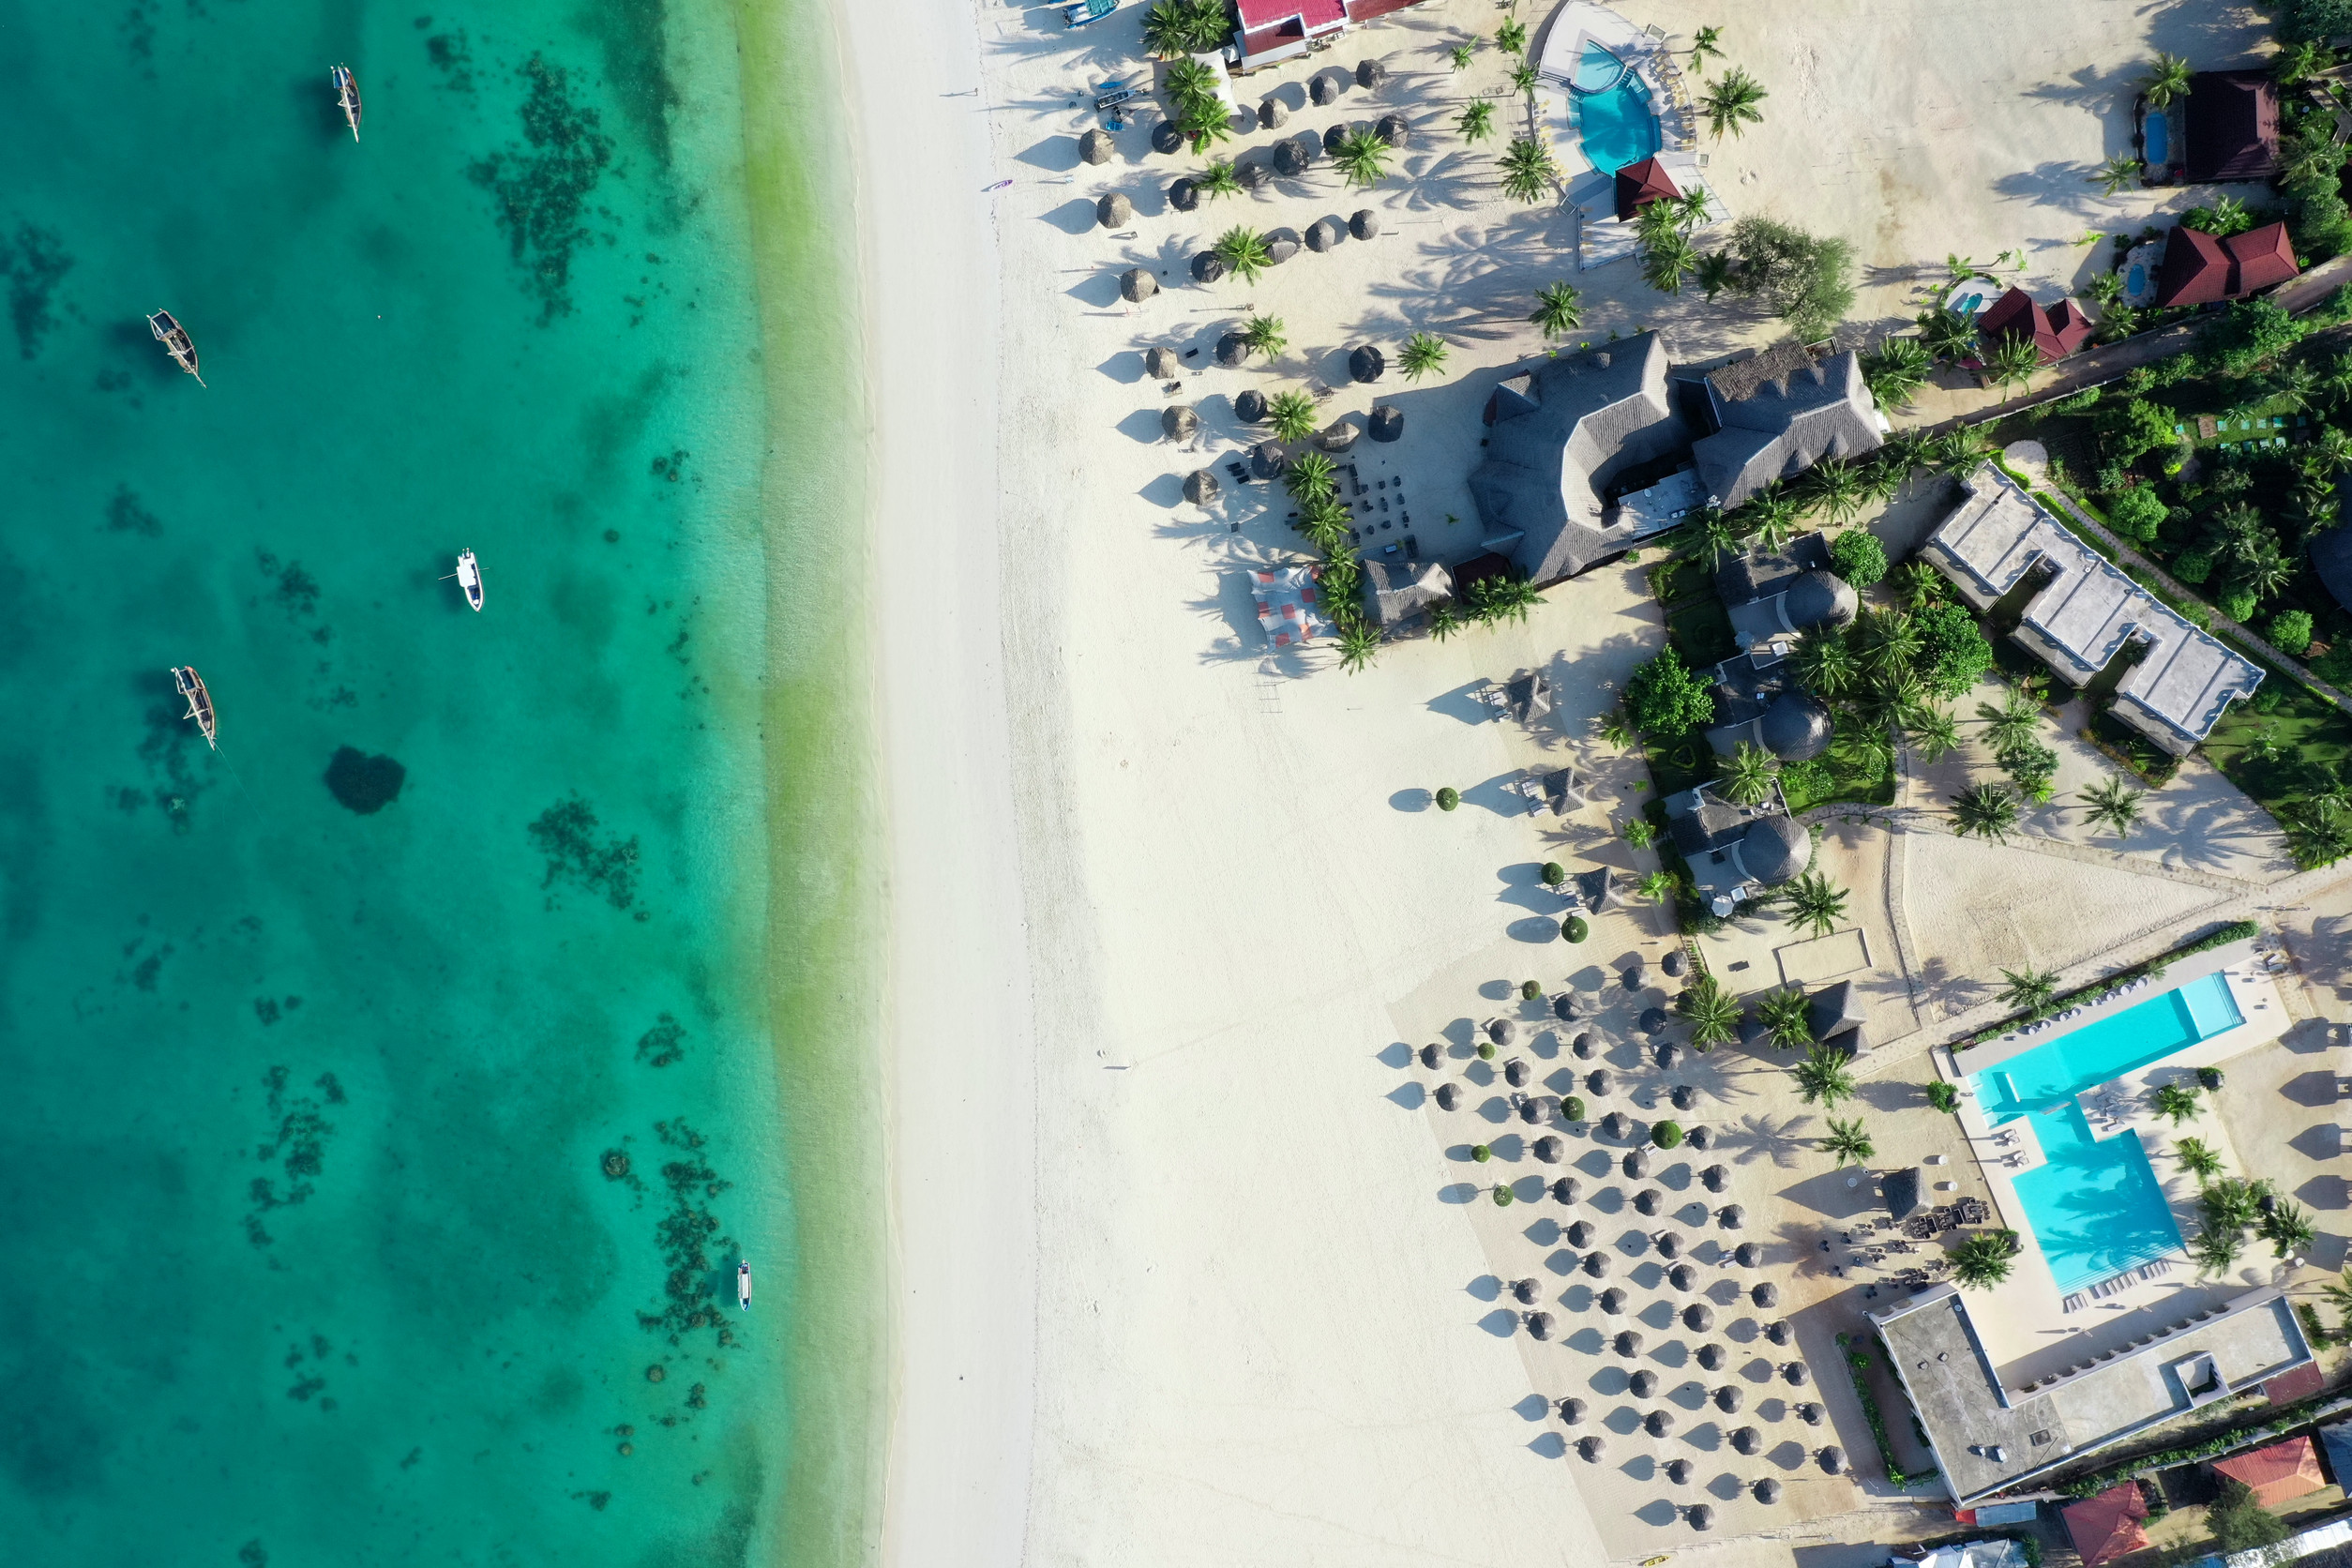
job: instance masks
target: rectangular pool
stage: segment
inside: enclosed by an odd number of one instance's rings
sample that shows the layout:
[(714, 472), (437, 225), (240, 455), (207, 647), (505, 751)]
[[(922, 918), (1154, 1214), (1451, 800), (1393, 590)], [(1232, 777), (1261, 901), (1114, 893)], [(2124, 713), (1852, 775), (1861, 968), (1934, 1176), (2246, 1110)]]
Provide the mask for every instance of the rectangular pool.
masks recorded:
[(2239, 1024), (2242, 1020), (2224, 975), (2216, 972), (2155, 996), (1969, 1077), (1980, 1105), (1992, 1124), (2028, 1119), (2047, 1162), (2012, 1184), (2056, 1283), (2062, 1291), (2076, 1290), (2180, 1248), (2181, 1238), (2137, 1132), (2097, 1138), (2074, 1096)]

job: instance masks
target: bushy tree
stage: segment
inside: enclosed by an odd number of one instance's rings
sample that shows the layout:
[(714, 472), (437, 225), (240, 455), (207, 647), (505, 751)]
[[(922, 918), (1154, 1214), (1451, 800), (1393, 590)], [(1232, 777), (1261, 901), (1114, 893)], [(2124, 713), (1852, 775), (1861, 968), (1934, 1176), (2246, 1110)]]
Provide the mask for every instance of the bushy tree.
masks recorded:
[(2282, 652), (2299, 658), (2307, 652), (2314, 637), (2313, 620), (2309, 612), (2299, 610), (2290, 610), (2272, 616), (2267, 631), (2268, 640)]
[(2301, 339), (2306, 327), (2273, 301), (2261, 297), (2236, 301), (2208, 333), (2214, 366), (2224, 377), (2239, 378), (2264, 369)]
[(2153, 540), (2170, 510), (2152, 486), (2135, 485), (2113, 492), (2107, 497), (2105, 510), (2108, 520), (2118, 532), (2129, 537), (2144, 541)]
[(1965, 1289), (1986, 1289), (2000, 1283), (2008, 1277), (2013, 1264), (2014, 1247), (2004, 1235), (1995, 1232), (1981, 1232), (1968, 1236), (1951, 1249), (1950, 1259), (1955, 1282)]
[(1966, 606), (1952, 599), (1940, 598), (1912, 610), (1908, 618), (1918, 639), (1918, 648), (1910, 665), (1930, 696), (1949, 701), (1966, 694), (1994, 663), (1994, 652), (1975, 615)]
[(2119, 403), (2107, 405), (2099, 421), (2110, 457), (2127, 462), (2146, 451), (2176, 444), (2180, 439), (2174, 431), (2179, 417), (2166, 406), (2136, 396)]
[(1738, 292), (1761, 297), (1772, 312), (1786, 321), (1801, 341), (1818, 339), (1842, 321), (1854, 297), (1854, 264), (1850, 243), (1841, 238), (1814, 236), (1791, 225), (1751, 216), (1735, 224), (1728, 247), (1739, 263), (1731, 283)]
[(1830, 549), (1836, 574), (1858, 589), (1878, 583), (1886, 575), (1890, 565), (1883, 545), (1867, 528), (1854, 528), (1839, 535)]
[(1626, 710), (1638, 731), (1668, 738), (1679, 737), (1713, 720), (1715, 704), (1705, 682), (1686, 668), (1678, 651), (1669, 646), (1636, 671), (1626, 686), (1625, 702)]
[(2250, 1488), (2233, 1478), (2224, 1482), (2221, 1497), (2207, 1509), (2206, 1523), (2216, 1545), (2224, 1555), (2249, 1551), (2283, 1541), (2288, 1532), (2285, 1524), (2258, 1501)]

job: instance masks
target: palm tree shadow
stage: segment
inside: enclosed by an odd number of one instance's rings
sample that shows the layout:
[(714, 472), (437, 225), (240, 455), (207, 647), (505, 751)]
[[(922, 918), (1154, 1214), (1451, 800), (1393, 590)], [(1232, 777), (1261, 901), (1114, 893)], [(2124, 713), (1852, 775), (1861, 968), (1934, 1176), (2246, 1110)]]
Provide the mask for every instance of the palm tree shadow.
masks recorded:
[(1793, 1168), (1800, 1152), (1811, 1150), (1813, 1140), (1802, 1131), (1814, 1121), (1810, 1113), (1801, 1113), (1776, 1120), (1769, 1114), (1753, 1114), (1741, 1117), (1737, 1125), (1725, 1127), (1718, 1135), (1718, 1146), (1729, 1153), (1736, 1163), (1748, 1166), (1762, 1158), (1777, 1168)]

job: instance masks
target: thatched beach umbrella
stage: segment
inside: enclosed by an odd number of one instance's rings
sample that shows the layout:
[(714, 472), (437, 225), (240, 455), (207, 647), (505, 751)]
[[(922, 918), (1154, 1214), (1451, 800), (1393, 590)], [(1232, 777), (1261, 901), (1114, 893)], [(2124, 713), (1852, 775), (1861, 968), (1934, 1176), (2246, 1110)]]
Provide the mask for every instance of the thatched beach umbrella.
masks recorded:
[(1355, 76), (1358, 86), (1368, 89), (1379, 86), (1387, 79), (1388, 71), (1382, 63), (1377, 59), (1364, 59), (1356, 68)]
[(1171, 404), (1164, 407), (1161, 418), (1164, 436), (1170, 440), (1184, 441), (1191, 439), (1198, 431), (1199, 425), (1199, 417), (1192, 408), (1180, 404)]
[(1644, 1188), (1634, 1196), (1633, 1206), (1636, 1213), (1644, 1216), (1655, 1216), (1660, 1211), (1663, 1202), (1661, 1194), (1655, 1188)]
[(1489, 1020), (1485, 1027), (1489, 1040), (1499, 1048), (1506, 1048), (1514, 1044), (1517, 1036), (1517, 1027), (1515, 1021), (1507, 1018), (1497, 1018)]
[(1379, 404), (1371, 410), (1367, 424), (1368, 433), (1373, 441), (1382, 443), (1393, 443), (1400, 440), (1404, 432), (1405, 417), (1403, 411), (1394, 405)]
[(1378, 380), (1385, 371), (1385, 359), (1380, 350), (1374, 345), (1364, 344), (1351, 351), (1349, 357), (1349, 371), (1352, 378), (1359, 383), (1370, 383)]
[(1345, 90), (1345, 79), (1328, 71), (1316, 74), (1308, 83), (1308, 93), (1311, 104), (1320, 107), (1326, 107), (1336, 101)]
[(1604, 1137), (1613, 1139), (1621, 1139), (1625, 1137), (1630, 1125), (1627, 1118), (1621, 1112), (1612, 1110), (1600, 1119), (1599, 1129)]
[(1585, 1273), (1593, 1277), (1606, 1277), (1612, 1266), (1609, 1255), (1600, 1251), (1592, 1251), (1585, 1257), (1582, 1266)]
[(1139, 266), (1129, 269), (1121, 276), (1121, 293), (1129, 303), (1140, 303), (1155, 294), (1159, 290), (1157, 279), (1150, 270)]
[(1342, 151), (1349, 134), (1349, 128), (1344, 125), (1336, 125), (1328, 128), (1321, 138), (1321, 144), (1326, 155), (1335, 157)]
[(1734, 1430), (1729, 1436), (1729, 1442), (1734, 1451), (1743, 1455), (1754, 1455), (1760, 1447), (1760, 1436), (1755, 1427), (1743, 1425)]
[(1214, 251), (1205, 251), (1195, 255), (1189, 266), (1195, 280), (1204, 284), (1213, 284), (1221, 280), (1227, 276), (1228, 268), (1224, 260)]
[[(1696, 1105), (1696, 1090), (1690, 1084), (1676, 1085), (1669, 1094), (1669, 1100), (1675, 1109), (1687, 1112)], [(1675, 1048), (1671, 1045), (1661, 1048), (1662, 1051), (1670, 1051)]]
[(1646, 1367), (1636, 1370), (1629, 1375), (1627, 1391), (1633, 1397), (1646, 1399), (1655, 1395), (1659, 1380), (1657, 1374)]
[(1653, 1006), (1644, 1010), (1638, 1020), (1638, 1027), (1645, 1033), (1654, 1036), (1665, 1033), (1670, 1024), (1670, 1018), (1664, 1009)]
[(1588, 1462), (1597, 1463), (1606, 1456), (1607, 1446), (1605, 1438), (1597, 1434), (1580, 1438), (1576, 1446), (1579, 1455)]
[(1551, 1314), (1540, 1310), (1526, 1315), (1526, 1325), (1530, 1336), (1538, 1340), (1549, 1340), (1554, 1325), (1554, 1319)]
[(1784, 1364), (1781, 1370), (1784, 1380), (1792, 1386), (1804, 1386), (1810, 1380), (1809, 1368), (1801, 1361), (1793, 1361)]
[(1794, 1406), (1794, 1413), (1806, 1425), (1818, 1425), (1823, 1418), (1824, 1413), (1823, 1409), (1818, 1403), (1803, 1402)]
[(1151, 142), (1154, 151), (1164, 155), (1173, 155), (1183, 150), (1185, 144), (1185, 139), (1175, 124), (1169, 121), (1163, 120), (1154, 125), (1151, 132)]
[(1677, 1261), (1667, 1270), (1666, 1276), (1669, 1283), (1678, 1290), (1687, 1291), (1693, 1289), (1696, 1281), (1696, 1272), (1689, 1263)]
[(1360, 432), (1359, 428), (1343, 417), (1313, 437), (1317, 447), (1328, 453), (1338, 454), (1350, 450)]
[(1783, 1494), (1783, 1485), (1778, 1480), (1768, 1477), (1756, 1482), (1751, 1489), (1751, 1494), (1756, 1502), (1769, 1505), (1778, 1503)]
[[(1654, 1048), (1653, 1060), (1660, 1070), (1671, 1070), (1681, 1059), (1681, 1048), (1676, 1043), (1669, 1041), (1661, 1043)], [(1687, 1086), (1677, 1086), (1676, 1094), (1687, 1093)], [(1677, 1108), (1687, 1108), (1677, 1100)]]
[(1108, 131), (1099, 128), (1093, 128), (1082, 134), (1078, 141), (1079, 158), (1088, 165), (1099, 166), (1108, 161), (1116, 152), (1115, 143)]
[(1627, 991), (1638, 991), (1644, 988), (1647, 983), (1646, 968), (1640, 958), (1636, 957), (1627, 965), (1621, 973), (1621, 983)]
[(1823, 1448), (1816, 1456), (1821, 1469), (1827, 1473), (1833, 1475), (1844, 1473), (1847, 1468), (1846, 1459), (1841, 1447), (1831, 1445)]
[(1572, 1054), (1578, 1060), (1589, 1060), (1592, 1057), (1595, 1048), (1594, 1036), (1591, 1032), (1579, 1032), (1571, 1042)]
[(1180, 176), (1168, 185), (1167, 194), (1169, 204), (1175, 211), (1191, 212), (1198, 208), (1200, 200), (1197, 185), (1188, 177)]
[(1240, 333), (1228, 331), (1220, 336), (1214, 350), (1214, 358), (1219, 365), (1229, 368), (1237, 368), (1245, 361), (1250, 350), (1247, 340)]
[(1438, 1086), (1434, 1092), (1435, 1102), (1441, 1110), (1451, 1111), (1458, 1108), (1459, 1091), (1455, 1084), (1444, 1083)]
[(1626, 1291), (1620, 1288), (1612, 1287), (1602, 1291), (1596, 1299), (1598, 1305), (1605, 1314), (1614, 1315), (1622, 1314), (1628, 1299)]
[(1133, 208), (1130, 201), (1123, 192), (1111, 191), (1099, 198), (1096, 208), (1098, 224), (1105, 229), (1123, 228), (1133, 218)]
[(1515, 1058), (1505, 1063), (1503, 1075), (1506, 1082), (1513, 1087), (1524, 1087), (1530, 1078), (1530, 1067), (1525, 1061)]
[(1695, 1352), (1695, 1363), (1703, 1370), (1711, 1372), (1721, 1370), (1725, 1364), (1726, 1354), (1721, 1346), (1710, 1343), (1702, 1346)]
[(1709, 1503), (1696, 1503), (1684, 1510), (1684, 1516), (1694, 1530), (1704, 1531), (1711, 1529), (1714, 1521), (1714, 1508)]
[(1743, 1210), (1741, 1205), (1735, 1203), (1724, 1206), (1717, 1214), (1718, 1226), (1726, 1229), (1739, 1229), (1743, 1224)]
[(1576, 1396), (1565, 1396), (1557, 1401), (1556, 1408), (1560, 1419), (1565, 1424), (1573, 1426), (1581, 1424), (1586, 1417), (1588, 1410), (1587, 1402)]
[(1668, 1229), (1659, 1233), (1653, 1240), (1653, 1244), (1661, 1258), (1671, 1259), (1680, 1258), (1684, 1242), (1679, 1231)]
[(1288, 465), (1288, 455), (1278, 444), (1265, 441), (1251, 448), (1250, 467), (1253, 475), (1259, 480), (1270, 480), (1279, 476)]
[(1434, 1069), (1439, 1067), (1443, 1057), (1443, 1050), (1440, 1045), (1433, 1042), (1421, 1047), (1418, 1056), (1422, 1065), (1425, 1068)]
[(1741, 1267), (1755, 1267), (1760, 1260), (1760, 1250), (1756, 1243), (1749, 1241), (1739, 1244), (1733, 1250), (1733, 1261)]
[(1661, 1468), (1666, 1479), (1673, 1485), (1686, 1485), (1692, 1471), (1692, 1464), (1688, 1459), (1677, 1457), (1666, 1461)]
[(1631, 1357), (1640, 1354), (1645, 1346), (1645, 1337), (1639, 1331), (1629, 1329), (1619, 1332), (1612, 1344), (1615, 1353), (1622, 1357)]
[[(1189, 474), (1184, 481), (1183, 490), (1185, 500), (1195, 505), (1205, 505), (1216, 498), (1221, 487), (1214, 472), (1204, 469)], [(1440, 1108), (1452, 1109), (1451, 1085), (1440, 1085), (1437, 1096)]]
[(1178, 379), (1182, 373), (1183, 361), (1175, 351), (1167, 347), (1155, 347), (1146, 352), (1144, 359), (1146, 374), (1149, 379), (1163, 382)]
[(1672, 1414), (1667, 1410), (1652, 1410), (1643, 1421), (1644, 1428), (1650, 1437), (1663, 1439), (1671, 1434), (1675, 1425)]
[(1787, 1321), (1776, 1319), (1765, 1325), (1763, 1332), (1765, 1338), (1771, 1343), (1776, 1346), (1787, 1346), (1791, 1340), (1791, 1331)]
[(1688, 960), (1683, 951), (1678, 947), (1665, 955), (1661, 962), (1662, 971), (1670, 977), (1681, 977), (1688, 969)]
[(1563, 1153), (1563, 1141), (1556, 1136), (1547, 1135), (1536, 1139), (1532, 1146), (1532, 1153), (1539, 1162), (1549, 1164), (1558, 1164)]
[(1360, 241), (1372, 239), (1380, 233), (1380, 224), (1377, 213), (1372, 209), (1360, 209), (1350, 217), (1349, 228), (1353, 237)]
[(1564, 990), (1550, 998), (1550, 1006), (1555, 1018), (1563, 1022), (1573, 1020), (1576, 1015), (1576, 1003), (1573, 990)]
[(1712, 1397), (1717, 1409), (1726, 1413), (1736, 1413), (1741, 1410), (1744, 1402), (1744, 1393), (1737, 1384), (1726, 1384), (1719, 1387), (1713, 1391)]
[(1607, 1095), (1612, 1091), (1613, 1081), (1606, 1068), (1594, 1068), (1587, 1075), (1585, 1086), (1588, 1093), (1597, 1097)]
[(1286, 124), (1289, 116), (1289, 109), (1277, 98), (1270, 96), (1262, 100), (1258, 110), (1258, 118), (1260, 128), (1268, 129), (1276, 129)]
[(1515, 1299), (1524, 1305), (1535, 1305), (1539, 1299), (1540, 1288), (1538, 1281), (1531, 1276), (1513, 1282), (1511, 1291)]
[(1528, 1096), (1520, 1102), (1518, 1108), (1519, 1119), (1527, 1124), (1540, 1124), (1544, 1119), (1545, 1108), (1545, 1096)]
[(1703, 1151), (1711, 1146), (1712, 1136), (1708, 1128), (1702, 1126), (1689, 1129), (1686, 1134), (1685, 1142), (1691, 1148)]
[(1252, 424), (1263, 422), (1268, 417), (1268, 402), (1263, 394), (1256, 388), (1248, 388), (1238, 394), (1232, 399), (1232, 408), (1237, 418), (1244, 422)]
[(1713, 1165), (1707, 1168), (1701, 1172), (1700, 1181), (1708, 1191), (1717, 1193), (1724, 1191), (1727, 1184), (1727, 1171), (1721, 1165)]
[(1691, 1332), (1703, 1334), (1711, 1331), (1714, 1323), (1714, 1315), (1711, 1307), (1702, 1301), (1686, 1305), (1681, 1314), (1681, 1320), (1685, 1328)]
[(1381, 141), (1395, 147), (1405, 147), (1410, 143), (1410, 127), (1401, 114), (1391, 113), (1383, 116), (1378, 123), (1375, 133)]
[(1549, 1192), (1554, 1200), (1563, 1205), (1574, 1204), (1581, 1198), (1581, 1184), (1574, 1177), (1562, 1176), (1550, 1183)]
[(1250, 161), (1237, 164), (1235, 170), (1236, 176), (1244, 188), (1253, 192), (1262, 190), (1274, 178), (1272, 172), (1263, 162)]
[(1319, 253), (1329, 251), (1344, 240), (1346, 232), (1341, 225), (1328, 219), (1320, 219), (1310, 224), (1305, 233), (1305, 242), (1309, 249)]
[(1750, 1299), (1755, 1306), (1761, 1309), (1769, 1309), (1777, 1306), (1779, 1296), (1776, 1285), (1769, 1280), (1754, 1286), (1750, 1292)]
[(1276, 144), (1273, 151), (1273, 161), (1275, 172), (1285, 178), (1297, 178), (1306, 171), (1306, 161), (1299, 142), (1284, 141)]
[(1646, 1150), (1636, 1149), (1626, 1153), (1622, 1158), (1621, 1168), (1626, 1178), (1636, 1180), (1648, 1177), (1651, 1173), (1651, 1161)]
[(1590, 1247), (1592, 1244), (1594, 1229), (1591, 1222), (1576, 1219), (1566, 1228), (1565, 1234), (1569, 1244), (1580, 1250)]

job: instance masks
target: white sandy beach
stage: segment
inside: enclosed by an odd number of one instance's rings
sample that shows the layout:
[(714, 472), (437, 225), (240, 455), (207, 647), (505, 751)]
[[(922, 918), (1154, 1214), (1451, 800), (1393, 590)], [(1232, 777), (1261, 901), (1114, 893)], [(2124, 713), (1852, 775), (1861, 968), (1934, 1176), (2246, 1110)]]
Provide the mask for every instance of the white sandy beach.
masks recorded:
[[(1399, 645), (1351, 679), (1327, 655), (1266, 657), (1238, 569), (1295, 547), (1274, 494), (1250, 486), (1203, 510), (1176, 499), (1180, 475), (1235, 455), (1234, 391), (1327, 385), (1327, 415), (1371, 405), (1338, 365), (1349, 346), (1429, 324), (1456, 345), (1444, 377), (1377, 389), (1408, 411), (1406, 441), (1355, 448), (1363, 479), (1404, 482), (1395, 516), (1431, 553), (1466, 554), (1480, 403), (1505, 364), (1541, 346), (1522, 320), (1536, 284), (1564, 277), (1586, 288), (1591, 336), (1648, 324), (1688, 330), (1695, 357), (1772, 338), (1769, 321), (1648, 294), (1628, 262), (1580, 278), (1547, 216), (1505, 204), (1442, 123), (1470, 83), (1445, 75), (1437, 46), (1501, 14), (1466, 0), (1425, 6), (1237, 90), (1300, 100), (1307, 70), (1385, 57), (1392, 85), (1294, 116), (1289, 133), (1401, 109), (1419, 128), (1401, 172), (1366, 195), (1327, 173), (1267, 196), (1168, 212), (1164, 187), (1200, 160), (1153, 156), (1139, 124), (1101, 169), (1077, 161), (1092, 84), (1137, 68), (1135, 5), (1087, 36), (1065, 34), (1054, 10), (927, 0), (920, 7), (845, 8), (880, 462), (874, 602), (893, 836), (892, 1192), (897, 1378), (882, 1555), (898, 1565), (1595, 1563), (1699, 1543), (1677, 1528), (1629, 1549), (1621, 1519), (1595, 1520), (1541, 1400), (1570, 1392), (1552, 1363), (1485, 1325), (1505, 1212), (1463, 1209), (1456, 1155), (1418, 1104), (1402, 1048), (1498, 1007), (1496, 987), (1601, 966), (1656, 942), (1643, 918), (1622, 917), (1572, 956), (1528, 881), (1535, 860), (1564, 853), (1499, 787), (1539, 755), (1580, 757), (1629, 790), (1588, 733), (1617, 681), (1661, 641), (1655, 612), (1628, 565), (1557, 589), (1527, 626)], [(2020, 113), (1983, 128), (1982, 158), (2024, 155), (2022, 121), (2078, 127), (2006, 185), (1967, 166), (1946, 186), (1881, 200), (1872, 158), (1927, 160), (1927, 136), (1881, 145), (1918, 65), (1848, 98), (1833, 87), (1877, 13), (1864, 7), (1742, 8), (1731, 51), (1783, 94), (1773, 134), (1715, 154), (1739, 210), (1854, 231), (1867, 271), (1859, 321), (1904, 318), (1946, 251), (2028, 245), (2037, 273), (2064, 279), (2085, 225), (2145, 221), (2157, 198), (2102, 205), (2037, 165), (2106, 157), (2115, 117), (2086, 107), (2151, 49), (2139, 6), (1907, 7), (1881, 44), (1910, 58), (1977, 47), (1928, 129), (1946, 146), (2015, 93)], [(1370, 205), (1388, 232), (1214, 291), (1191, 286), (1184, 263), (1230, 222), (1297, 225)], [(1511, 726), (1469, 723), (1468, 688), (1536, 664), (1552, 668), (1572, 717), (1541, 751)], [(1198, 348), (1180, 397), (1203, 417), (1197, 451), (1164, 445), (1142, 349)], [(1208, 347), (1253, 307), (1286, 318), (1292, 345), (1273, 366), (1215, 369)], [(1896, 1539), (1923, 1526), (1918, 1508), (1838, 1483), (1842, 1505), (1878, 1511), (1840, 1539)], [(1131, 310), (1118, 300), (1118, 271), (1155, 269), (1167, 292)], [(1586, 812), (1566, 851), (1608, 854), (1607, 801)], [(1093, 225), (1093, 199), (1118, 188), (1138, 214), (1118, 236)], [(1636, 23), (1722, 20), (1680, 4), (1621, 8)], [(1787, 1562), (1786, 1545), (1748, 1542), (1709, 1560)], [(2200, 25), (2176, 6), (2154, 19), (2174, 49)], [(1456, 814), (1425, 808), (1440, 784), (1465, 792)], [(1490, 48), (1474, 86), (1500, 84)]]

